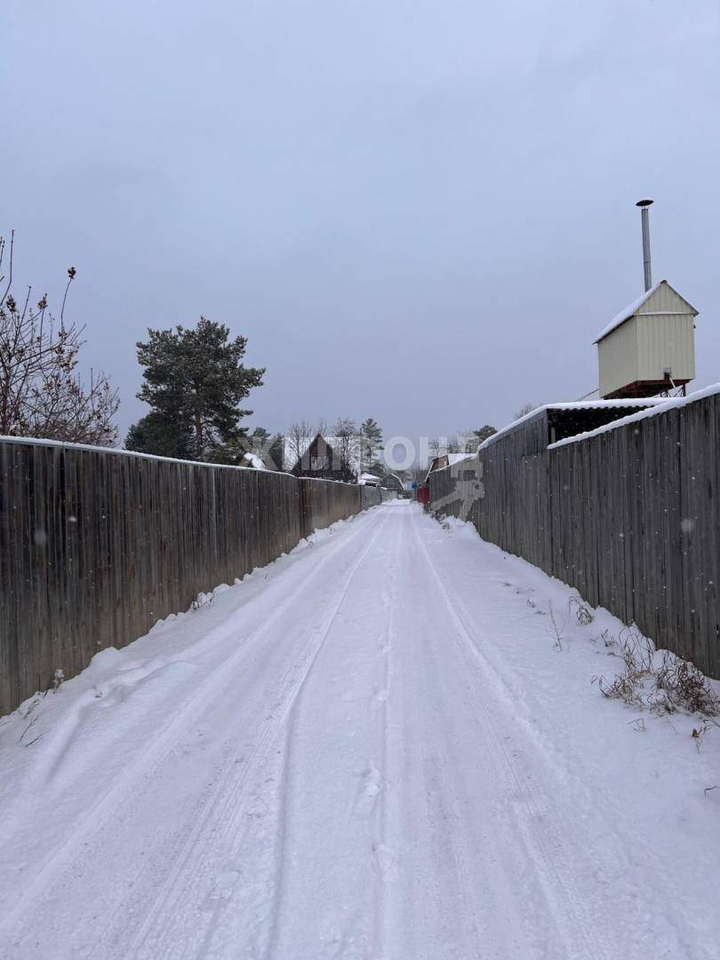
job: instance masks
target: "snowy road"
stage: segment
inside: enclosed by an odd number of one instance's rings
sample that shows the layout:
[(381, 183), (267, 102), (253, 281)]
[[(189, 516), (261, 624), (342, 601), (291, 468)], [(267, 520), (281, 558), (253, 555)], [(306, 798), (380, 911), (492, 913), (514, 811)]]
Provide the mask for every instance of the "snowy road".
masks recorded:
[(645, 717), (600, 697), (591, 676), (616, 669), (598, 635), (621, 626), (604, 612), (584, 628), (564, 620), (561, 650), (548, 626), (550, 608), (564, 613), (571, 592), (534, 568), (480, 541), (469, 529), (444, 529), (411, 504), (384, 505), (336, 528), (233, 588), (217, 591), (213, 605), (167, 621), (128, 649), (100, 653), (88, 670), (56, 693), (0, 722), (0, 938), (0, 955), (8, 960), (170, 960), (215, 958), (419, 960), (717, 958), (720, 945), (716, 890), (720, 857), (720, 791), (704, 792), (720, 780), (720, 731), (711, 731), (699, 752), (689, 734), (694, 719)]

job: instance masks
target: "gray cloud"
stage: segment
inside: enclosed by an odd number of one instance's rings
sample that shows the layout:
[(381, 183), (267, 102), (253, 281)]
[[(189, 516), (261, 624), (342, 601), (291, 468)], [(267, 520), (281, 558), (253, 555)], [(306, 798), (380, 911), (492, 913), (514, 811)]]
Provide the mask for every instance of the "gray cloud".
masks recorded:
[(87, 361), (111, 374), (123, 392), (122, 428), (142, 411), (134, 396), (140, 377), (133, 346), (148, 327), (193, 322), (202, 313), (250, 337), (249, 362), (268, 366), (266, 385), (254, 395), (255, 422), (279, 430), (299, 416), (374, 415), (389, 434), (437, 434), (489, 422), (502, 425), (522, 402), (577, 398), (597, 385), (594, 335), (642, 286), (639, 222), (633, 201), (651, 194), (655, 277), (667, 277), (698, 309), (698, 386), (720, 379), (720, 296), (715, 282), (720, 212), (716, 162), (720, 151), (720, 13), (715, 0), (682, 5), (673, 0), (580, 2), (376, 0), (277, 0), (100, 4), (77, 0), (62, 4), (16, 0), (5, 7), (0, 55), (6, 140), (1, 160), (0, 226), (18, 232), (19, 277), (58, 292), (67, 264), (79, 267), (70, 312), (88, 327)]

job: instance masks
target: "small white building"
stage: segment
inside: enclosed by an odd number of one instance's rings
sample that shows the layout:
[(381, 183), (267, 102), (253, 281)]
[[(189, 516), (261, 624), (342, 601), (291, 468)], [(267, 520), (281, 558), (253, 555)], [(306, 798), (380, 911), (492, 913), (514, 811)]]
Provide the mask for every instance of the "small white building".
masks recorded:
[(599, 394), (604, 399), (652, 396), (664, 390), (685, 385), (695, 377), (694, 332), (697, 310), (687, 301), (665, 280), (661, 280), (618, 314), (597, 338), (599, 370)]

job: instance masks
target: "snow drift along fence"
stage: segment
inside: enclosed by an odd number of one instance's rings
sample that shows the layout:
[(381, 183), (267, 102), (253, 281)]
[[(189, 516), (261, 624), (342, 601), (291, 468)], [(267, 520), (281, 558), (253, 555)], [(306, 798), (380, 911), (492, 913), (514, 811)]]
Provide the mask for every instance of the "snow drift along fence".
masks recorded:
[[(537, 436), (538, 423), (501, 437), (480, 450), (485, 498), (475, 501), (469, 517), (483, 538), (527, 560), (574, 587), (593, 605), (602, 605), (627, 623), (633, 622), (659, 645), (693, 661), (707, 675), (720, 678), (720, 462), (717, 451), (720, 434), (720, 395), (715, 393), (582, 439), (547, 448), (547, 435)], [(430, 506), (454, 490), (456, 482), (450, 468), (430, 474)], [(457, 514), (460, 501), (441, 511)]]
[(361, 487), (321, 480), (300, 480), (290, 475), (161, 459), (85, 447), (8, 439), (0, 441), (0, 715), (5, 714), (37, 690), (47, 688), (59, 668), (67, 679), (85, 668), (96, 651), (109, 646), (121, 647), (147, 632), (158, 619), (188, 608), (198, 593), (233, 580), (287, 552), (312, 531), (361, 511)]

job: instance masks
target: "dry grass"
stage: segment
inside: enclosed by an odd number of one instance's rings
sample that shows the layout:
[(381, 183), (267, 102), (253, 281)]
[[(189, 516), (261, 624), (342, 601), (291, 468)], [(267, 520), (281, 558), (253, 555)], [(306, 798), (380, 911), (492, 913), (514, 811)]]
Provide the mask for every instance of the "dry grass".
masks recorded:
[[(720, 700), (710, 686), (707, 679), (695, 665), (666, 651), (657, 654), (650, 642), (634, 628), (628, 628), (614, 644), (610, 644), (606, 634), (602, 638), (607, 646), (614, 645), (623, 663), (622, 669), (611, 682), (603, 677), (594, 677), (592, 682), (597, 682), (601, 692), (606, 698), (618, 699), (635, 708), (646, 709), (658, 714), (668, 714), (684, 712), (710, 718), (720, 716)], [(699, 744), (706, 729), (699, 729), (697, 738)]]
[(591, 624), (595, 618), (589, 606), (578, 596), (574, 596), (570, 598), (568, 606), (570, 616), (574, 615), (579, 625), (584, 626)]

